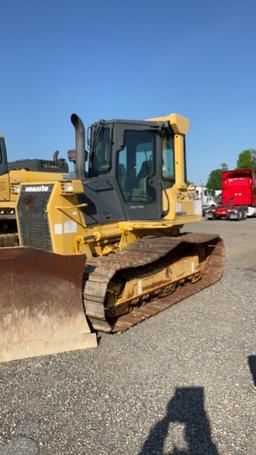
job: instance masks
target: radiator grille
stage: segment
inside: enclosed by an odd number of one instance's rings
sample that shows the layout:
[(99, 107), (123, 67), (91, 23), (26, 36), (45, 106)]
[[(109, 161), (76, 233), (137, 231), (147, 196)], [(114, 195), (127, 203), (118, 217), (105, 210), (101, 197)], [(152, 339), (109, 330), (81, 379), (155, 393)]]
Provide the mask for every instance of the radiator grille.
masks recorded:
[(54, 185), (46, 184), (48, 185), (26, 185), (22, 187), (17, 208), (20, 228), (21, 242), (23, 246), (28, 246), (41, 249), (45, 251), (53, 251), (48, 220), (48, 218), (46, 211), (47, 205)]

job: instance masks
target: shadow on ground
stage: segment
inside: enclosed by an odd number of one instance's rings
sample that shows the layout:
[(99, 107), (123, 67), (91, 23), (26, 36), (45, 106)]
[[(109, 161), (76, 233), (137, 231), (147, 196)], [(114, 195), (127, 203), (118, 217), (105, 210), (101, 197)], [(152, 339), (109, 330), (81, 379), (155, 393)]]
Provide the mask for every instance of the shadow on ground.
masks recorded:
[[(204, 408), (204, 389), (201, 387), (183, 387), (181, 388), (176, 388), (175, 394), (170, 400), (168, 404), (165, 417), (152, 428), (148, 437), (144, 444), (142, 449), (138, 455), (214, 455), (218, 455), (217, 449), (211, 438), (211, 430), (210, 423)], [(172, 430), (174, 435), (176, 425), (181, 423), (183, 430), (183, 445), (186, 448), (178, 448), (176, 443), (172, 438)], [(170, 453), (164, 450), (165, 441), (169, 432), (173, 447)]]
[(256, 387), (256, 356), (254, 355), (248, 357), (248, 362), (250, 370), (255, 387)]

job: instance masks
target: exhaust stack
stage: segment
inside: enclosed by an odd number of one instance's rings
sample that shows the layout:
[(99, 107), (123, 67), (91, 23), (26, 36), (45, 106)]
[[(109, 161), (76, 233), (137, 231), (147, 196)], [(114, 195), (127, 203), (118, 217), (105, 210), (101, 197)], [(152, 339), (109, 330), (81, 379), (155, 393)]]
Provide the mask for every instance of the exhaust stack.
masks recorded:
[(71, 121), (75, 129), (76, 135), (76, 154), (75, 169), (76, 177), (81, 180), (84, 181), (85, 177), (85, 130), (83, 122), (79, 116), (77, 114), (73, 113), (71, 116)]

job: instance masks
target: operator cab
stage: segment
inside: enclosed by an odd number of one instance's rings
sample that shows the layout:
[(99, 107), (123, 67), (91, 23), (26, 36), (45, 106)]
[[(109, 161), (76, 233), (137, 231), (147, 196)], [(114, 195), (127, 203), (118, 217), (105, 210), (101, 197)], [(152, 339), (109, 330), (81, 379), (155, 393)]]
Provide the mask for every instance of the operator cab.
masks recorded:
[(87, 225), (126, 220), (160, 220), (165, 214), (162, 209), (162, 192), (173, 185), (175, 181), (174, 148), (173, 132), (168, 122), (116, 120), (95, 122), (89, 130), (88, 141), (89, 150), (85, 183), (85, 195), (80, 196), (81, 201), (88, 204), (84, 211)]
[[(76, 152), (72, 151), (72, 159), (75, 164), (76, 176), (84, 182), (84, 194), (79, 195), (79, 204), (87, 203), (83, 210), (87, 225), (111, 223), (128, 220), (148, 220), (159, 221), (168, 213), (163, 210), (163, 193), (175, 184), (174, 132), (169, 121), (160, 119), (140, 121), (132, 120), (102, 120), (93, 124), (89, 129), (88, 138), (88, 152), (85, 152), (85, 135), (83, 122), (76, 114), (72, 114), (71, 119), (76, 131)], [(86, 166), (83, 165), (86, 158)]]

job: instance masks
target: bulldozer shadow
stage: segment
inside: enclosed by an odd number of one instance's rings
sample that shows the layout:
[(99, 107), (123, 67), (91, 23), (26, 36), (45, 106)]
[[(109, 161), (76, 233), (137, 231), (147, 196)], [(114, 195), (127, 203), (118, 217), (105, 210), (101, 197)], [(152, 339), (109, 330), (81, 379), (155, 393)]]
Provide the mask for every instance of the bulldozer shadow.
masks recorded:
[(256, 355), (250, 355), (252, 356), (248, 356), (248, 363), (249, 367), (252, 377), (254, 384), (255, 388), (256, 386)]
[[(174, 395), (168, 403), (165, 417), (152, 428), (148, 437), (138, 455), (214, 455), (218, 455), (218, 451), (211, 437), (211, 430), (210, 423), (204, 408), (204, 389), (201, 387), (177, 387)], [(166, 451), (164, 445), (169, 433), (175, 438), (174, 441), (172, 437), (172, 447), (171, 451)], [(183, 441), (176, 442), (175, 434), (179, 425), (182, 427), (183, 431), (182, 437)]]

